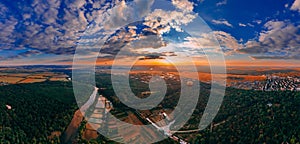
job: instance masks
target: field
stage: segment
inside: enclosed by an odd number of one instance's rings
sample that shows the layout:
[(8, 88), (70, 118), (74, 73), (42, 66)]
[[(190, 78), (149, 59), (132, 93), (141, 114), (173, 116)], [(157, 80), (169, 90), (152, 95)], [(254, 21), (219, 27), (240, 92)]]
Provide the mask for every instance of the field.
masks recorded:
[(67, 79), (69, 76), (62, 73), (46, 72), (37, 73), (33, 73), (27, 72), (29, 73), (0, 73), (0, 83), (10, 84), (27, 83), (43, 82), (48, 80), (51, 81), (68, 81)]
[(19, 82), (17, 83), (29, 83), (42, 82), (46, 81), (46, 79), (38, 79), (30, 78), (26, 78), (26, 79)]
[(64, 78), (53, 77), (48, 80), (52, 81), (68, 81), (66, 80), (68, 79)]
[(12, 77), (25, 77), (31, 74), (27, 73), (20, 73), (10, 74), (6, 73), (5, 75), (8, 75)]
[[(247, 81), (251, 82), (258, 81), (262, 81), (266, 80), (266, 76), (260, 75), (239, 75), (229, 74), (227, 75), (228, 79), (227, 81)], [(232, 78), (234, 79), (229, 79)]]
[[(225, 76), (226, 76), (227, 83), (238, 81), (241, 82), (249, 81), (247, 82), (262, 81), (266, 80), (266, 76), (262, 75), (249, 75), (233, 74), (225, 74), (227, 75), (221, 74), (215, 74), (213, 75), (217, 78), (221, 78)], [(198, 74), (198, 80), (202, 81), (203, 82), (210, 82), (212, 78), (212, 74), (208, 73), (200, 72)], [(193, 78), (191, 73), (186, 73), (182, 74), (183, 77), (192, 78)], [(175, 72), (174, 74), (176, 74)]]
[[(222, 77), (226, 76), (227, 82), (228, 83), (236, 81), (242, 81), (242, 82), (246, 81), (251, 82), (258, 81), (262, 81), (266, 80), (266, 76), (262, 75), (258, 75), (244, 74), (225, 74), (227, 75), (221, 74), (214, 74), (214, 76), (218, 78), (218, 77)], [(198, 80), (199, 80), (203, 82), (210, 82), (212, 78), (212, 74), (211, 73), (203, 72), (198, 72)], [(185, 72), (180, 75), (183, 77), (195, 79), (195, 77), (192, 77), (196, 74), (195, 73), (189, 72)], [(159, 75), (163, 73), (163, 71), (149, 71), (151, 72), (146, 72), (154, 75)], [(134, 74), (143, 73), (146, 71), (131, 71), (130, 74)], [(177, 75), (180, 73), (176, 72), (169, 72), (175, 75)]]
[(0, 82), (8, 83), (11, 84), (15, 84), (20, 81), (24, 79), (23, 77), (19, 77), (5, 76), (1, 76), (0, 78)]

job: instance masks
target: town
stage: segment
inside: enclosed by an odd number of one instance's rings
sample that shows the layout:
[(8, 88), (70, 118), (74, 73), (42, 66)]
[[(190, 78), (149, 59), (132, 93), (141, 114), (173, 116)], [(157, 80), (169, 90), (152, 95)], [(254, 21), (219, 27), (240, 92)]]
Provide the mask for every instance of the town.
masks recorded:
[(262, 81), (236, 81), (227, 83), (228, 88), (229, 87), (232, 87), (240, 89), (252, 90), (267, 91), (300, 91), (300, 78), (295, 76), (280, 76), (274, 75), (268, 74), (270, 75), (265, 75), (266, 77), (266, 79)]

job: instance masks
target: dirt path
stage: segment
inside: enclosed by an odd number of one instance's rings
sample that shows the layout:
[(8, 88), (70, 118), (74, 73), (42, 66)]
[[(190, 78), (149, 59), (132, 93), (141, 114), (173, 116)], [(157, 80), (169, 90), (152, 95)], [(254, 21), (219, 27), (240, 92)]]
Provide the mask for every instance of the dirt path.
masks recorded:
[(78, 128), (80, 125), (83, 119), (83, 116), (80, 110), (77, 110), (74, 114), (74, 115), (71, 122), (63, 134), (61, 138), (62, 143), (72, 143), (72, 141), (76, 136), (78, 132)]

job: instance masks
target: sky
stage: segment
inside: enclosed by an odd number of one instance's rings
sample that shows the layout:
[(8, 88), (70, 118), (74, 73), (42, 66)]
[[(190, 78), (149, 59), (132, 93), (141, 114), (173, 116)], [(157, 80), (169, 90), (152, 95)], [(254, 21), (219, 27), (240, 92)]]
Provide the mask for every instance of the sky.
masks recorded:
[[(37, 0), (21, 0), (17, 1), (3, 0), (0, 4), (0, 65), (12, 65), (57, 64), (64, 65), (71, 64), (75, 53), (81, 53), (80, 58), (90, 62), (93, 57), (97, 56), (97, 64), (102, 65), (111, 64), (114, 59), (121, 59), (120, 63), (126, 64), (134, 59), (138, 59), (140, 64), (163, 64), (170, 59), (180, 63), (192, 60), (199, 64), (208, 65), (207, 58), (212, 56), (217, 63), (222, 59), (218, 57), (224, 56), (226, 64), (230, 66), (296, 66), (300, 58), (300, 0), (254, 0), (250, 1), (232, 0), (171, 0), (167, 1), (161, 0), (136, 0), (132, 1), (112, 0), (67, 0), (63, 1), (57, 0), (45, 0), (41, 2)], [(100, 51), (98, 44), (102, 42)], [(82, 51), (77, 49), (82, 47)]]

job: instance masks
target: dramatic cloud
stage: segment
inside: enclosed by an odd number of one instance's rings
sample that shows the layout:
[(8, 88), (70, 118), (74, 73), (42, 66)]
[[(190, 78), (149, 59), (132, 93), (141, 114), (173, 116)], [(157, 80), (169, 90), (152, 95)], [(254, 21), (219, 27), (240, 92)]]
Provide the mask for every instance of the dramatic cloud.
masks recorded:
[(93, 1), (71, 0), (62, 1), (56, 0), (47, 0), (42, 2), (35, 0), (30, 3), (23, 1), (18, 1), (13, 6), (0, 2), (0, 20), (1, 18), (0, 27), (0, 40), (1, 48), (11, 50), (30, 48), (45, 53), (61, 55), (62, 54), (73, 54), (78, 41), (89, 24), (96, 20), (99, 15), (105, 13), (106, 10), (118, 3), (115, 0), (110, 3), (105, 3), (105, 1), (98, 1), (93, 4)]
[(291, 56), (288, 57), (288, 56), (273, 55), (271, 56), (250, 56), (251, 58), (255, 60), (258, 59), (300, 59), (300, 56), (297, 55)]
[(181, 26), (182, 25), (186, 25), (191, 22), (196, 18), (197, 14), (193, 13), (193, 3), (188, 1), (189, 0), (172, 0), (172, 4), (176, 7), (176, 10), (170, 11), (159, 9), (154, 10), (153, 12), (146, 16), (144, 24), (145, 25), (153, 29), (158, 31), (161, 34), (169, 32), (172, 28), (180, 32), (182, 31)]
[(300, 12), (300, 0), (295, 0), (290, 9), (296, 11)]
[(165, 46), (166, 44), (163, 40), (159, 35), (149, 35), (145, 36), (140, 36), (138, 40), (135, 40), (130, 43), (130, 45), (131, 47), (136, 49), (145, 48), (159, 48)]
[(143, 60), (156, 59), (164, 59), (164, 58), (158, 55), (146, 55), (148, 56), (144, 56), (140, 58), (139, 59), (139, 60)]
[[(87, 34), (92, 35), (81, 39), (80, 42), (85, 43), (92, 45), (93, 42), (97, 42), (97, 38), (94, 39), (93, 34), (99, 32), (102, 34), (108, 35), (109, 37), (106, 41), (100, 52), (102, 54), (108, 54), (104, 57), (114, 58), (116, 55), (124, 57), (146, 57), (155, 55), (156, 56), (175, 56), (176, 54), (172, 51), (159, 50), (165, 46), (169, 43), (163, 40), (163, 33), (168, 33), (172, 30), (175, 31), (182, 32), (181, 26), (186, 25), (191, 22), (195, 19), (197, 15), (193, 13), (193, 3), (186, 0), (173, 0), (172, 3), (175, 8), (176, 9), (170, 8), (170, 10), (155, 9), (154, 11), (150, 12), (149, 11), (153, 1), (147, 1), (149, 3), (138, 3), (141, 2), (146, 2), (146, 1), (138, 0), (133, 4), (129, 4), (122, 1), (119, 5), (103, 14), (103, 16), (97, 19), (96, 23)], [(136, 18), (140, 16), (141, 17), (145, 16), (145, 20), (141, 20)], [(138, 10), (136, 5), (141, 5), (142, 10)], [(170, 55), (162, 55), (166, 52), (173, 53)]]
[(35, 50), (27, 50), (29, 51), (22, 52), (17, 55), (16, 55), (5, 57), (0, 58), (3, 60), (10, 60), (20, 58), (29, 57), (34, 55), (38, 55), (42, 54), (42, 52)]
[[(239, 42), (234, 36), (235, 32), (231, 29), (227, 31), (214, 31), (213, 34), (203, 33), (197, 38), (193, 38), (186, 36), (181, 37), (176, 34), (185, 32), (181, 28), (196, 20), (197, 14), (193, 12), (195, 3), (185, 0), (172, 0), (170, 4), (174, 5), (169, 9), (157, 9), (151, 12), (154, 0), (135, 0), (132, 2), (121, 0), (113, 0), (109, 2), (102, 0), (97, 1), (91, 0), (67, 0), (63, 1), (57, 0), (46, 0), (42, 2), (38, 0), (31, 1), (18, 1), (12, 6), (4, 2), (0, 2), (0, 46), (2, 50), (15, 51), (17, 55), (8, 57), (13, 58), (21, 58), (44, 54), (67, 55), (71, 56), (74, 52), (76, 47), (81, 44), (91, 46), (90, 50), (83, 51), (87, 55), (97, 53), (100, 46), (95, 44), (101, 40), (106, 40), (105, 44), (102, 48), (100, 57), (107, 57), (111, 58), (119, 52), (122, 47), (128, 47), (124, 53), (124, 56), (144, 56), (146, 59), (154, 55), (159, 57), (173, 56), (177, 56), (179, 52), (197, 55), (203, 54), (199, 47), (214, 52), (216, 51), (216, 43), (220, 43), (222, 50), (227, 54), (245, 53), (257, 59), (268, 59), (283, 58), (299, 59), (300, 51), (300, 28), (299, 23), (292, 23), (293, 20), (287, 21), (272, 20), (265, 23), (266, 19), (258, 20), (252, 19), (249, 23), (239, 19), (238, 27), (255, 27), (255, 31), (260, 31), (257, 36), (252, 39)], [(234, 28), (231, 23), (225, 19), (215, 19), (211, 21), (215, 25)], [(284, 5), (294, 11), (300, 12), (300, 0), (295, 0), (291, 5)], [(220, 6), (227, 4), (227, 0), (221, 0), (215, 5)], [(172, 36), (165, 38), (163, 36), (172, 32)], [(263, 26), (261, 31), (258, 26)], [(173, 39), (169, 41), (166, 39)]]
[[(229, 33), (222, 31), (213, 31), (214, 35), (217, 39), (223, 51), (228, 55), (241, 54), (241, 53), (250, 55), (254, 59), (300, 59), (300, 24), (292, 23), (288, 21), (281, 21), (271, 20), (264, 24), (264, 29), (260, 32), (258, 37), (247, 41), (244, 43), (240, 42), (234, 37)], [(206, 35), (202, 35), (202, 38), (198, 38), (196, 41), (199, 47), (206, 48), (211, 47), (215, 42), (211, 36)], [(196, 45), (191, 43), (190, 45)]]
[[(130, 56), (138, 56), (153, 55), (153, 53), (146, 51), (139, 51), (142, 49), (147, 49), (151, 48), (155, 49), (163, 47), (166, 45), (162, 38), (157, 30), (153, 30), (149, 28), (139, 28), (139, 29), (135, 26), (133, 24), (119, 30), (108, 39), (105, 44), (102, 48), (100, 52), (102, 54), (107, 54), (111, 55), (111, 58), (113, 58), (117, 55)], [(135, 24), (142, 24), (142, 22), (138, 22), (140, 23), (132, 23)], [(136, 31), (141, 31), (137, 34)]]
[(219, 25), (225, 25), (229, 27), (233, 27), (234, 26), (227, 21), (227, 20), (222, 19), (220, 20), (212, 20), (212, 23)]
[(149, 12), (150, 14), (150, 8), (154, 1), (155, 0), (150, 0), (146, 1), (142, 0), (135, 0), (134, 2), (129, 4), (124, 1), (122, 1), (112, 9), (107, 11), (103, 16), (101, 14), (101, 16), (97, 23), (100, 25), (101, 25), (107, 30), (113, 29), (114, 28), (118, 28), (123, 26), (129, 23), (131, 23), (142, 19), (138, 19), (146, 16)]
[[(82, 58), (90, 58), (87, 56), (96, 54), (97, 41), (105, 39), (105, 44), (102, 48), (100, 57), (107, 57), (111, 58), (119, 52), (122, 47), (128, 47), (123, 54), (125, 56), (148, 56), (156, 55), (155, 52), (139, 51), (139, 49), (156, 49), (167, 46), (167, 42), (163, 41), (162, 34), (175, 30), (182, 33), (181, 25), (186, 25), (193, 21), (197, 15), (193, 11), (194, 7), (194, 3), (184, 0), (172, 0), (171, 4), (175, 7), (175, 9), (165, 10), (157, 9), (152, 12), (150, 12), (154, 0), (136, 0), (133, 2), (129, 2), (114, 0), (110, 2), (100, 1), (66, 0), (67, 1), (53, 0), (47, 0), (42, 3), (37, 0), (28, 3), (20, 1), (13, 7), (4, 3), (0, 2), (0, 43), (1, 49), (10, 50), (22, 50), (23, 52), (11, 57), (12, 58), (20, 58), (43, 54), (70, 55), (74, 54), (76, 46), (79, 44), (87, 49), (82, 52)], [(144, 27), (138, 29), (135, 25), (129, 25), (125, 30), (124, 26), (137, 21), (138, 19)], [(173, 51), (162, 51), (159, 56), (177, 56)], [(145, 19), (139, 19), (145, 16)]]
[[(0, 25), (1, 30), (0, 33), (0, 39), (1, 43), (5, 43), (7, 45), (6, 49), (11, 49), (11, 50), (24, 48), (27, 47), (35, 49), (47, 53), (53, 53), (57, 54), (66, 53), (72, 54), (75, 46), (75, 42), (78, 37), (76, 33), (81, 30), (85, 30), (83, 26), (87, 24), (79, 20), (77, 16), (78, 12), (75, 13), (74, 11), (70, 12), (69, 8), (61, 8), (60, 6), (62, 5), (60, 1), (49, 1), (42, 3), (38, 1), (34, 1), (29, 5), (20, 1), (20, 2), (13, 4), (16, 6), (12, 7), (1, 4), (4, 9), (0, 11), (7, 13), (0, 18), (4, 20)], [(65, 22), (63, 23), (59, 23), (58, 15), (59, 15), (58, 9), (61, 9), (65, 14), (60, 16)], [(21, 19), (13, 13), (17, 11), (22, 15)], [(68, 6), (72, 6), (71, 2)]]
[(293, 24), (289, 22), (279, 21), (269, 21), (264, 25), (265, 29), (265, 30), (260, 33), (259, 36), (257, 40), (250, 40), (246, 43), (245, 44), (245, 48), (238, 50), (241, 52), (266, 57), (266, 55), (277, 55), (285, 56), (285, 58), (298, 58), (298, 55), (300, 55), (300, 36), (299, 34), (300, 30), (300, 26), (296, 24)]
[(55, 54), (59, 55), (70, 54), (74, 54), (75, 49), (80, 39), (83, 39), (79, 42), (85, 42), (83, 36), (87, 37), (87, 32), (91, 36), (85, 40), (90, 42), (94, 42), (98, 40), (97, 38), (102, 37), (98, 34), (105, 29), (110, 29), (117, 28), (132, 21), (149, 13), (150, 7), (154, 0), (136, 0), (129, 5), (124, 1), (114, 0), (109, 2), (103, 1), (65, 0), (67, 1), (53, 0), (47, 0), (42, 2), (35, 0), (28, 3), (24, 1), (20, 1), (14, 4), (13, 6), (0, 2), (0, 43), (1, 49), (13, 50), (30, 48), (48, 54)]
[(151, 28), (160, 30), (160, 32), (161, 34), (167, 32), (169, 32), (170, 28), (174, 28), (177, 31), (182, 31), (181, 29), (181, 25), (185, 25), (189, 23), (194, 19), (196, 18), (196, 16), (195, 14), (187, 13), (187, 11), (166, 11), (159, 9), (157, 9), (155, 10), (145, 18), (146, 22), (144, 24), (147, 26), (151, 27)]
[(193, 10), (193, 3), (192, 3), (187, 0), (172, 0), (172, 4), (174, 5), (179, 9), (183, 11), (190, 12), (194, 11)]
[[(198, 37), (197, 38), (193, 37), (187, 37), (183, 43), (177, 44), (173, 46), (181, 49), (186, 53), (193, 57), (203, 56), (204, 55), (209, 53), (210, 54), (217, 54), (223, 53), (227, 55), (229, 55), (236, 51), (238, 49), (242, 48), (242, 44), (239, 44), (237, 40), (232, 36), (230, 34), (223, 31), (216, 31), (208, 33), (203, 33)], [(175, 51), (181, 51), (179, 50), (172, 50)]]
[(237, 38), (235, 38), (228, 33), (221, 31), (216, 31), (214, 32), (215, 36), (219, 42), (221, 47), (224, 50), (222, 51), (228, 52), (232, 52), (237, 50), (243, 47), (241, 43), (240, 45), (239, 42), (235, 39)]

